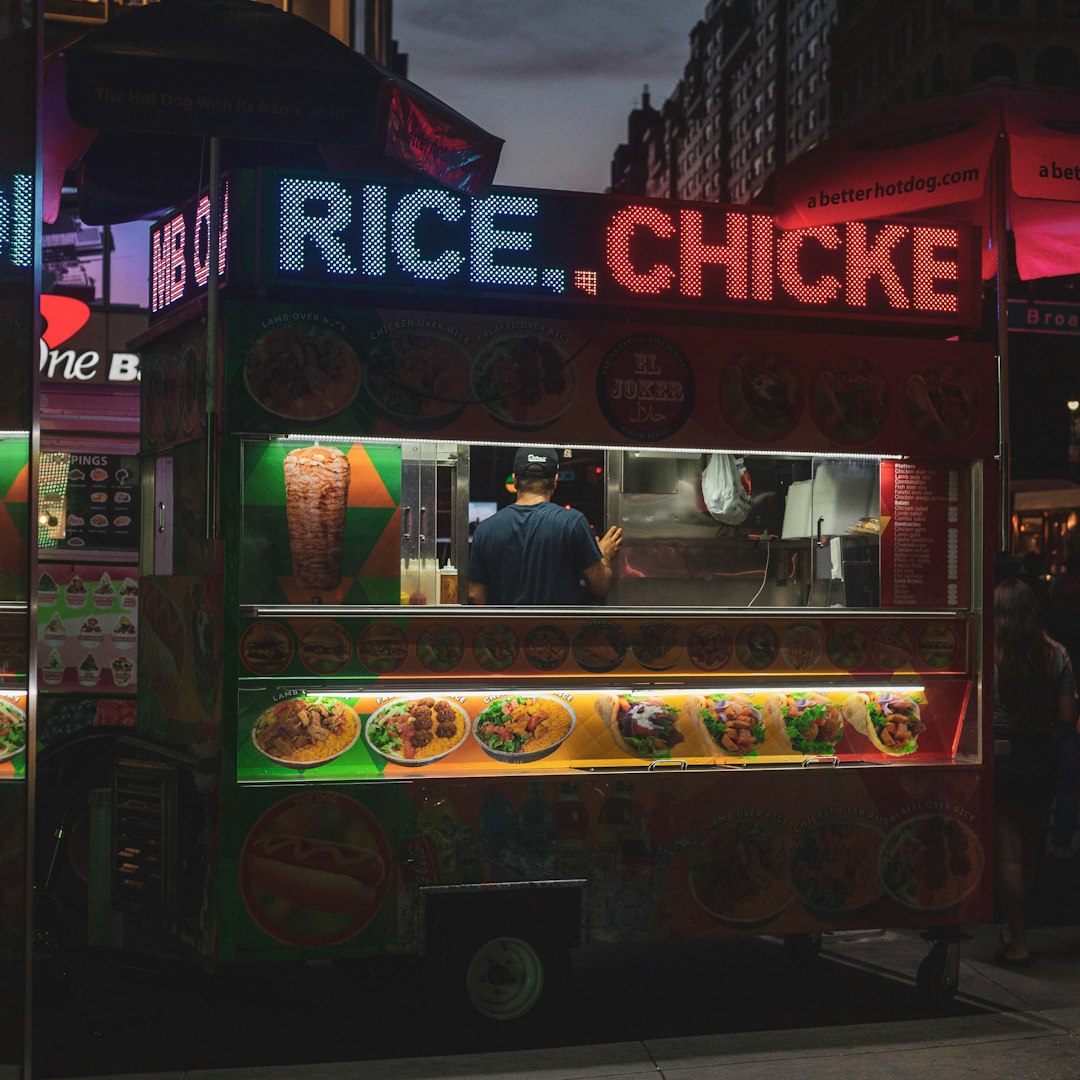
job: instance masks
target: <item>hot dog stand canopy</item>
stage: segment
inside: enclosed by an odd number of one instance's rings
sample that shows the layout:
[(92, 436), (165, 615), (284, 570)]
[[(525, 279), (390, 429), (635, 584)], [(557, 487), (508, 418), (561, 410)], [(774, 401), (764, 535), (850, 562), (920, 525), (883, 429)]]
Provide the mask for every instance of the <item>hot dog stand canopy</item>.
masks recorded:
[[(567, 944), (768, 933), (812, 952), (826, 927), (912, 926), (935, 936), (918, 984), (931, 1001), (954, 993), (959, 925), (988, 914), (989, 781), (982, 705), (994, 493), (994, 385), (992, 349), (962, 336), (979, 321), (978, 237), (966, 226), (868, 221), (781, 233), (767, 210), (500, 188), (481, 198), (372, 178), (268, 170), (227, 176), (219, 273), (210, 265), (207, 198), (167, 214), (152, 231), (152, 329), (142, 342), (144, 475), (149, 477), (141, 602), (139, 751), (116, 767), (116, 844), (124, 845), (133, 793), (158, 792), (164, 865), (188, 861), (198, 872), (157, 877), (129, 843), (114, 872), (114, 896), (134, 916), (162, 919), (208, 964), (377, 953), (438, 955), (440, 972), (473, 972), (450, 997), (489, 1019), (518, 1020), (557, 997), (554, 987)], [(556, 499), (580, 507), (598, 532), (619, 523), (626, 537), (606, 605), (521, 609), (463, 607), (471, 527), (511, 499), (505, 483), (516, 445), (555, 445), (561, 459)], [(205, 362), (206, 284), (219, 283), (222, 321), (217, 364)], [(741, 519), (713, 515), (722, 470), (750, 489)], [(496, 991), (488, 974), (509, 952), (521, 977)]]

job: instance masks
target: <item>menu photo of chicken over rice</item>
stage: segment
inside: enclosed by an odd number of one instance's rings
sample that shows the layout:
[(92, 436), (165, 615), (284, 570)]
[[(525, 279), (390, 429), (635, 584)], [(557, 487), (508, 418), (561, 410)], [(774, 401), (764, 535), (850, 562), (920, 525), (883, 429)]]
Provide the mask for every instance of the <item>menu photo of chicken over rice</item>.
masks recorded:
[(747, 350), (736, 355), (723, 372), (719, 386), (720, 400), (726, 418), (740, 435), (752, 439), (769, 440), (778, 438), (791, 430), (801, 415), (803, 406), (803, 387), (795, 365), (784, 355), (760, 350)]
[(356, 351), (335, 327), (312, 321), (284, 323), (266, 332), (255, 341), (244, 360), (243, 381), (250, 396), (264, 410), (277, 416), (300, 421), (317, 421), (333, 417), (351, 404), (360, 388), (361, 370)]
[(366, 355), (365, 390), (374, 403), (385, 413), (413, 424), (443, 424), (460, 413), (469, 398), (469, 359), (461, 345), (451, 336), (433, 331), (404, 330), (385, 333), (372, 344)]
[(819, 429), (827, 436), (840, 442), (862, 442), (879, 435), (889, 415), (889, 387), (881, 370), (869, 360), (856, 354), (831, 358), (815, 375), (810, 399), (812, 415)]

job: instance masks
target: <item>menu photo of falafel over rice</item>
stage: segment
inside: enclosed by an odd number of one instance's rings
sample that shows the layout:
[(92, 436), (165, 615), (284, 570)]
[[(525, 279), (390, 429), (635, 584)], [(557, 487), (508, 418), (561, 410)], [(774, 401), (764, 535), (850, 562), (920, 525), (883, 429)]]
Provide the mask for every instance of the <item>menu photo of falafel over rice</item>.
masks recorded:
[(393, 764), (407, 766), (424, 766), (441, 759), (455, 750), (463, 743), (470, 730), (469, 717), (461, 705), (451, 699), (434, 695), (398, 699), (382, 705), (371, 714), (364, 725), (364, 738), (371, 750)]
[(554, 342), (546, 338), (522, 334), (502, 337), (487, 343), (474, 360), (471, 379), (473, 393), (477, 401), (498, 421), (513, 428), (543, 427), (562, 414), (573, 400), (576, 390), (576, 375), (572, 361)]

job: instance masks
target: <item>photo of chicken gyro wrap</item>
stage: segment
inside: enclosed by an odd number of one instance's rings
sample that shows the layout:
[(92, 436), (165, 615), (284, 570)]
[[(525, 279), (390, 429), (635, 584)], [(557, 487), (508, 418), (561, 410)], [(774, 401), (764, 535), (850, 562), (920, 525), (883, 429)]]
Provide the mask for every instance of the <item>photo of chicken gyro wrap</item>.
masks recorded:
[(821, 693), (772, 694), (765, 702), (762, 710), (767, 722), (777, 733), (784, 745), (790, 746), (794, 752), (810, 755), (833, 755), (843, 735), (844, 723), (840, 708)]
[(855, 694), (844, 704), (843, 715), (855, 729), (863, 733), (881, 752), (894, 756), (904, 756), (918, 751), (918, 736), (925, 730), (918, 699), (912, 695), (885, 691), (866, 694)]

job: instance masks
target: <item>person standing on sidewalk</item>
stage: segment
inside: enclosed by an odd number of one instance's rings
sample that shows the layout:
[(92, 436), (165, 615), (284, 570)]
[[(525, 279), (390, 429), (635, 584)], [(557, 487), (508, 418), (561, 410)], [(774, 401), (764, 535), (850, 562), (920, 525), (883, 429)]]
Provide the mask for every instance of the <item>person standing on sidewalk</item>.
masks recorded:
[[(1056, 859), (1071, 858), (1075, 853), (1072, 846), (1080, 815), (1080, 732), (1070, 731), (1059, 735), (1057, 743), (1058, 765), (1057, 790), (1053, 811), (1049, 855)], [(1075, 674), (1080, 668), (1080, 551), (1073, 551), (1066, 559), (1064, 572), (1055, 578), (1050, 589), (1049, 633), (1066, 647)]]
[(994, 598), (995, 656), (994, 681), (995, 777), (995, 837), (999, 893), (1005, 921), (995, 959), (1005, 965), (1026, 966), (1032, 962), (1026, 934), (1026, 905), (1031, 893), (1037, 860), (1044, 847), (1051, 806), (1056, 790), (1057, 763), (1055, 739), (1062, 732), (1077, 729), (1076, 685), (1066, 649), (1044, 632), (1038, 598), (1022, 580), (1010, 579), (997, 585)]

